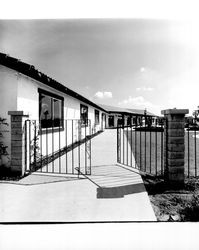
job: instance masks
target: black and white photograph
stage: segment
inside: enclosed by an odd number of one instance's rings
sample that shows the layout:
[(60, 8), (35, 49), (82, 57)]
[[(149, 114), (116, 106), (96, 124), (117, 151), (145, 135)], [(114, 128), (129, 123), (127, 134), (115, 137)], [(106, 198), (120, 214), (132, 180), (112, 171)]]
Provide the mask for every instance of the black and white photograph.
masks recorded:
[[(195, 19), (181, 15), (176, 19), (173, 11), (167, 19), (159, 13), (158, 17), (149, 16), (121, 17), (117, 15), (109, 18), (96, 16), (82, 18), (82, 16), (33, 18), (27, 16), (20, 18), (10, 17), (0, 19), (0, 224), (5, 225), (52, 225), (63, 224), (76, 226), (77, 230), (80, 225), (112, 225), (125, 226), (132, 225), (179, 225), (197, 225), (199, 218), (199, 81), (199, 24)], [(125, 249), (134, 247), (125, 245)], [(112, 249), (110, 245), (105, 249)]]

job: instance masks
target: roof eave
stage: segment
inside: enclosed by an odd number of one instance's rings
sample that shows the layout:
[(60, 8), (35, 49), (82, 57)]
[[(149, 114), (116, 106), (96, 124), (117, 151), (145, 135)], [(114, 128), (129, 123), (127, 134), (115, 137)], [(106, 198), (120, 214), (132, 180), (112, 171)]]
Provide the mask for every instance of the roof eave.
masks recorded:
[(106, 110), (89, 100), (81, 95), (70, 89), (53, 79), (39, 71), (35, 69), (35, 67), (26, 63), (22, 62), (19, 60), (2, 53), (0, 53), (0, 64), (4, 66), (19, 72), (25, 75), (48, 86), (57, 90), (73, 97), (96, 108), (99, 109), (104, 112), (108, 112)]

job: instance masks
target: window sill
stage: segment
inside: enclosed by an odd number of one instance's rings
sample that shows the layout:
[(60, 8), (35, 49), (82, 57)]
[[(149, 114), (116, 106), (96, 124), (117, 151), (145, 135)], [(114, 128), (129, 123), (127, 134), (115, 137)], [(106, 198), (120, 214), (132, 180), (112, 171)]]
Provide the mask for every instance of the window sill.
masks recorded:
[(42, 128), (42, 130), (39, 130), (39, 135), (48, 134), (53, 133), (54, 134), (55, 133), (64, 131), (64, 127), (56, 128), (58, 127), (54, 128)]

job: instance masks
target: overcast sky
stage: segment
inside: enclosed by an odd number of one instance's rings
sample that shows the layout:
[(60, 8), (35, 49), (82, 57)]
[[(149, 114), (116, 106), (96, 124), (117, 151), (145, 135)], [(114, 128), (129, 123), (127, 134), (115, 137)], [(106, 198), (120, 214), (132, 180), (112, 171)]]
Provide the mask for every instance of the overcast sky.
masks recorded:
[(145, 19), (112, 19), (68, 20), (60, 20), (8, 21), (0, 20), (0, 51), (35, 66), (39, 70), (95, 102), (122, 107), (146, 109), (157, 114), (163, 109), (170, 108), (189, 108), (191, 112), (199, 105), (199, 74), (198, 70), (199, 62), (199, 31), (195, 23), (187, 22)]

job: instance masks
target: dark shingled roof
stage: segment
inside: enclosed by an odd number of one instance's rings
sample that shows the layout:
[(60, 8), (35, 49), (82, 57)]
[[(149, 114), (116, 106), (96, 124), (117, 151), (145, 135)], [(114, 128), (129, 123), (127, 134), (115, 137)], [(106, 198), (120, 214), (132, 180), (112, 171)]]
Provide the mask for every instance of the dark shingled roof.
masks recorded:
[[(127, 109), (129, 110), (134, 114), (136, 114), (145, 115), (145, 110), (137, 109)], [(146, 110), (146, 115), (148, 116), (156, 116), (156, 115)]]
[(107, 105), (101, 104), (97, 104), (109, 112), (114, 113), (112, 112), (119, 113), (130, 113), (129, 110), (125, 109), (126, 108), (115, 107)]
[(94, 107), (101, 110), (106, 112), (106, 110), (79, 94), (53, 79), (43, 73), (39, 71), (32, 65), (23, 62), (6, 54), (2, 53), (0, 53), (0, 64), (9, 68), (17, 71), (25, 75), (42, 83), (57, 90), (73, 97)]
[[(115, 107), (101, 104), (97, 104), (100, 106), (104, 109), (108, 111), (106, 112), (113, 113), (117, 113), (130, 114), (141, 115), (145, 115), (145, 110), (137, 109), (131, 109), (116, 107)], [(156, 115), (146, 110), (146, 115), (149, 116), (156, 116)]]

